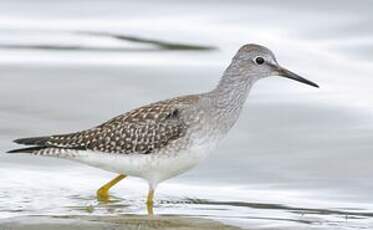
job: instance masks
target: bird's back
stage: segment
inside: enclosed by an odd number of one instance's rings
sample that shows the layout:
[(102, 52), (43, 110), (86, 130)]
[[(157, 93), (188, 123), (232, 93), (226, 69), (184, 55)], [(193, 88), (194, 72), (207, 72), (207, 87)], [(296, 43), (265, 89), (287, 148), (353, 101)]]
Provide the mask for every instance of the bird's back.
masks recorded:
[(15, 143), (33, 146), (28, 148), (12, 150), (11, 153), (22, 152), (27, 152), (39, 155), (52, 155), (63, 150), (78, 150), (82, 151), (87, 150), (106, 153), (127, 154), (149, 154), (157, 152), (169, 144), (169, 143), (182, 137), (186, 134), (188, 127), (188, 123), (183, 115), (189, 108), (198, 103), (200, 97), (196, 95), (188, 95), (157, 102), (137, 108), (131, 111), (113, 118), (102, 124), (93, 128), (73, 133), (40, 137), (24, 138), (15, 140)]

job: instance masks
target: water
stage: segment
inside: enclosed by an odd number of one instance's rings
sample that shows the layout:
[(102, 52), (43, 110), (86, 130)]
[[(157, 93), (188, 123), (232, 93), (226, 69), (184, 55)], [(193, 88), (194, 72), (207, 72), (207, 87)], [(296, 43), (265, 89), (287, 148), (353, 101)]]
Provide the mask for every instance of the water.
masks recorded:
[[(185, 227), (205, 229), (214, 225), (229, 229), (239, 228), (248, 229), (369, 229), (373, 227), (372, 139), (373, 123), (371, 101), (373, 32), (371, 10), (373, 6), (369, 1), (315, 1), (311, 2), (285, 1), (261, 1), (257, 2), (235, 1), (193, 1), (183, 2), (167, 1), (137, 2), (109, 1), (16, 1), (0, 2), (0, 143), (2, 152), (15, 147), (10, 140), (21, 137), (69, 132), (94, 126), (116, 115), (143, 104), (177, 95), (200, 92), (214, 87), (222, 72), (240, 45), (251, 42), (259, 43), (271, 48), (282, 65), (319, 84), (322, 88), (316, 89), (280, 78), (264, 79), (254, 87), (239, 122), (214, 154), (193, 170), (160, 185), (156, 197), (155, 211), (160, 225), (171, 228), (175, 222)], [(96, 189), (116, 175), (68, 161), (20, 155), (0, 154), (0, 227), (15, 229), (28, 223), (61, 225), (75, 221), (101, 229), (99, 223), (118, 223), (122, 226), (143, 226), (154, 230), (153, 222), (147, 218), (144, 204), (146, 184), (138, 178), (127, 178), (113, 189), (111, 203), (98, 202), (94, 196)], [(112, 36), (122, 35), (148, 40), (207, 47), (212, 49), (169, 49), (151, 42), (135, 42)]]

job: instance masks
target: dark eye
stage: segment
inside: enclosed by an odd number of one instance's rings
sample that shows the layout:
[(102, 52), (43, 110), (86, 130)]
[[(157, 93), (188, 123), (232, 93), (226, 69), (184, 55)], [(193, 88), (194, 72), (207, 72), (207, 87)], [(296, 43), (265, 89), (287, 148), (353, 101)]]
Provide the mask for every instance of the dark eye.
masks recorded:
[(255, 59), (255, 63), (258, 65), (262, 65), (265, 61), (263, 57), (256, 57)]

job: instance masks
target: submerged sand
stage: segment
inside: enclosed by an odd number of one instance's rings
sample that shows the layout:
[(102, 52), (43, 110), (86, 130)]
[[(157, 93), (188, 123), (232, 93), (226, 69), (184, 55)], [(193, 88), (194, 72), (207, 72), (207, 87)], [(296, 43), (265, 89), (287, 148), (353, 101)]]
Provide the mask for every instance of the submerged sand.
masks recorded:
[(205, 230), (209, 229), (220, 230), (238, 230), (242, 228), (231, 226), (209, 219), (180, 216), (157, 216), (135, 215), (103, 216), (84, 216), (78, 215), (76, 216), (28, 216), (11, 218), (0, 220), (0, 230), (45, 230), (49, 229), (60, 230), (64, 229), (75, 230), (82, 230), (86, 229), (93, 230), (133, 230), (151, 230), (156, 229), (169, 230), (173, 229), (182, 230)]

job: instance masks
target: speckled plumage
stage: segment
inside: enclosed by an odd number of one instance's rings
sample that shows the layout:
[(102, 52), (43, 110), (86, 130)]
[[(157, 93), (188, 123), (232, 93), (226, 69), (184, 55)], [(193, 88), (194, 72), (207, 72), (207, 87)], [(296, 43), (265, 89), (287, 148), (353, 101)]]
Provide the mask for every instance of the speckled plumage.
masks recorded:
[(29, 138), (15, 140), (15, 143), (36, 145), (46, 148), (35, 152), (38, 155), (46, 154), (50, 155), (49, 151), (55, 151), (59, 149), (82, 150), (89, 150), (107, 153), (124, 154), (150, 154), (156, 152), (171, 141), (179, 138), (185, 135), (187, 127), (184, 121), (180, 117), (180, 112), (186, 106), (190, 105), (199, 98), (195, 96), (185, 96), (155, 103), (135, 109), (127, 113), (118, 116), (96, 127), (86, 130), (74, 133), (61, 135), (55, 135), (47, 137)]

